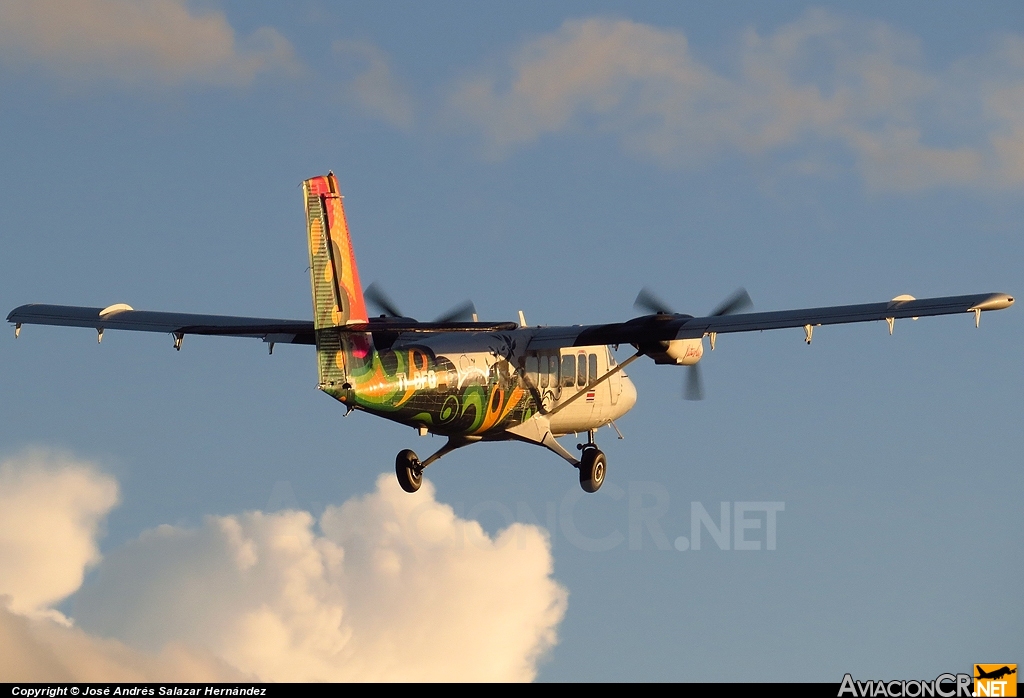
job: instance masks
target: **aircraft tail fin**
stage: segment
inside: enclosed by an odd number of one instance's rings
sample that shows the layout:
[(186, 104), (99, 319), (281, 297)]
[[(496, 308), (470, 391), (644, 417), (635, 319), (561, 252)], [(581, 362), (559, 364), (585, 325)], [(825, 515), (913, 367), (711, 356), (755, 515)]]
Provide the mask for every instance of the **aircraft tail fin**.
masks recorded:
[(324, 176), (315, 177), (304, 182), (311, 281), (314, 311), (314, 328), (319, 329), (367, 322), (368, 318), (343, 206), (343, 201), (335, 175), (331, 173)]

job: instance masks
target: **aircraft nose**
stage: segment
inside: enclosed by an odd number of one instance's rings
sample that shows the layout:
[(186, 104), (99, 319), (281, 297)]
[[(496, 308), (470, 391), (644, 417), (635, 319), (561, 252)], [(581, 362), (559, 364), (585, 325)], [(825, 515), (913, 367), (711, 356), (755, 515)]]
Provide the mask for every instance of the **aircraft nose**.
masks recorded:
[(623, 415), (633, 407), (637, 400), (637, 392), (635, 386), (627, 376), (623, 373), (621, 384), (621, 392), (616, 406), (618, 413), (617, 417)]

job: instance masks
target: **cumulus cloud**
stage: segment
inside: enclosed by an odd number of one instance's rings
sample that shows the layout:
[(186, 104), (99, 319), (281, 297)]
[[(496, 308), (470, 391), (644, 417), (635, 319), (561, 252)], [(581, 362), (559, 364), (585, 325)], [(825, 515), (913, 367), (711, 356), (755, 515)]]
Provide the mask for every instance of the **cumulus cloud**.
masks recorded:
[(412, 126), (414, 117), (413, 101), (408, 92), (394, 76), (389, 56), (372, 42), (353, 40), (343, 40), (333, 43), (334, 53), (353, 68), (354, 75), (343, 89), (345, 96), (352, 98), (367, 114), (377, 117), (398, 128), (407, 129)]
[(169, 645), (157, 653), (140, 652), (117, 641), (92, 636), (78, 629), (40, 618), (32, 619), (16, 614), (0, 606), (0, 680), (26, 682), (77, 681), (104, 682), (197, 681), (209, 682), (240, 681), (252, 679), (211, 655), (175, 644)]
[(25, 65), (42, 64), (61, 76), (78, 79), (103, 79), (157, 87), (187, 84), (243, 86), (252, 82), (258, 74), (273, 71), (294, 71), (297, 66), (290, 43), (273, 28), (263, 27), (247, 36), (238, 37), (222, 12), (190, 10), (185, 0), (6, 0), (0, 4), (0, 60), (8, 64)]
[(76, 460), (64, 454), (44, 451), (30, 451), (0, 462), (0, 595), (9, 597), (9, 609), (22, 614), (55, 616), (50, 607), (72, 593), (81, 585), (85, 570), (100, 560), (96, 539), (101, 522), (118, 501), (118, 486), (114, 479), (99, 472), (93, 464)]
[(565, 610), (566, 592), (551, 579), (552, 565), (546, 534), (536, 527), (515, 524), (492, 540), (476, 522), (459, 519), (450, 507), (436, 501), (429, 485), (411, 498), (387, 475), (381, 477), (374, 493), (325, 510), (318, 533), (310, 513), (297, 511), (209, 518), (201, 529), (161, 526), (111, 554), (98, 571), (96, 582), (79, 593), (74, 616), (89, 631), (116, 637), (133, 646), (154, 650), (173, 640), (204, 647), (237, 668), (266, 680), (306, 681), (449, 680), (532, 680), (538, 659), (555, 643), (555, 629)]
[(987, 56), (966, 58), (941, 71), (926, 68), (919, 40), (879, 22), (860, 21), (813, 9), (766, 37), (749, 29), (735, 45), (732, 70), (715, 69), (695, 57), (683, 32), (625, 20), (595, 18), (566, 21), (558, 31), (526, 41), (499, 72), (482, 73), (461, 82), (450, 98), (452, 108), (480, 130), (490, 155), (498, 157), (549, 134), (566, 130), (615, 134), (629, 152), (672, 166), (694, 164), (722, 150), (794, 160), (805, 171), (819, 161), (852, 156), (869, 187), (892, 190), (915, 190), (942, 185), (1017, 188), (1024, 184), (1024, 118), (1020, 106), (1024, 84), (1024, 37), (1001, 37)]
[(240, 672), (206, 652), (190, 650), (174, 642), (153, 653), (139, 652), (113, 640), (94, 637), (70, 625), (71, 621), (50, 607), (80, 588), (85, 570), (101, 562), (96, 540), (103, 520), (118, 501), (118, 483), (91, 463), (80, 461), (66, 454), (33, 449), (0, 462), (0, 681), (42, 681), (65, 680), (106, 681), (150, 681), (189, 677), (195, 680), (221, 681), (247, 678)]
[[(429, 482), (413, 497), (401, 491), (393, 477), (382, 475), (374, 492), (328, 508), (318, 522), (304, 510), (210, 517), (198, 528), (159, 526), (98, 560), (94, 539), (99, 520), (116, 501), (116, 483), (89, 465), (45, 453), (4, 462), (0, 483), (0, 505), (11, 502), (20, 516), (0, 551), (7, 608), (0, 613), (0, 680), (224, 680), (247, 676), (269, 681), (350, 680), (531, 680), (539, 662), (556, 641), (556, 630), (566, 610), (567, 593), (552, 577), (553, 562), (546, 532), (534, 525), (514, 524), (492, 538), (475, 521), (458, 518), (450, 506), (437, 502)], [(75, 595), (73, 628), (45, 617), (46, 608), (75, 590), (89, 564), (97, 565), (90, 582)], [(28, 583), (48, 570), (63, 581), (42, 593)], [(43, 523), (53, 517), (58, 522), (48, 530)], [(60, 494), (75, 489), (78, 497)]]

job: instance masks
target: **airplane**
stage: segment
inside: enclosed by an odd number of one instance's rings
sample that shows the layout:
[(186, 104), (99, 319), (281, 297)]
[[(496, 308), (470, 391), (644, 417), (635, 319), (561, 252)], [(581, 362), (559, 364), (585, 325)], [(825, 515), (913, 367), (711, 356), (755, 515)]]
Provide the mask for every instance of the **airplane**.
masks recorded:
[[(313, 321), (141, 311), (121, 302), (104, 308), (34, 304), (20, 306), (7, 315), (17, 338), (23, 325), (35, 324), (94, 328), (100, 342), (106, 329), (169, 333), (180, 351), (185, 334), (261, 338), (272, 352), (277, 343), (316, 345), (320, 389), (352, 410), (359, 410), (415, 428), (421, 436), (431, 433), (448, 437), (444, 446), (423, 460), (408, 448), (396, 455), (396, 476), (403, 490), (412, 493), (421, 487), (424, 469), (452, 451), (478, 442), (515, 440), (545, 447), (576, 467), (583, 490), (596, 493), (606, 478), (607, 458), (594, 441), (596, 431), (621, 417), (634, 406), (638, 393), (623, 369), (644, 355), (658, 364), (690, 367), (684, 396), (699, 400), (702, 390), (698, 364), (704, 353), (704, 338), (713, 351), (719, 334), (802, 327), (807, 345), (811, 343), (814, 328), (825, 325), (886, 320), (891, 335), (897, 319), (973, 312), (977, 326), (982, 312), (1008, 308), (1015, 300), (1004, 292), (921, 299), (904, 294), (887, 302), (766, 312), (744, 312), (752, 303), (742, 288), (705, 317), (676, 313), (645, 288), (634, 303), (648, 313), (623, 322), (598, 325), (528, 326), (521, 310), (518, 322), (481, 322), (470, 303), (428, 323), (402, 315), (376, 283), (362, 289), (337, 178), (332, 172), (303, 182), (313, 305)], [(578, 458), (557, 441), (558, 436), (587, 434), (586, 442), (577, 444)], [(636, 352), (618, 364), (609, 346), (631, 345)], [(383, 311), (378, 317), (369, 317), (366, 301)]]
[(1016, 668), (1011, 669), (1009, 666), (1004, 666), (998, 669), (988, 672), (981, 669), (979, 665), (975, 665), (976, 673), (977, 671), (976, 679), (989, 679), (998, 680), (1008, 675), (1016, 673)]

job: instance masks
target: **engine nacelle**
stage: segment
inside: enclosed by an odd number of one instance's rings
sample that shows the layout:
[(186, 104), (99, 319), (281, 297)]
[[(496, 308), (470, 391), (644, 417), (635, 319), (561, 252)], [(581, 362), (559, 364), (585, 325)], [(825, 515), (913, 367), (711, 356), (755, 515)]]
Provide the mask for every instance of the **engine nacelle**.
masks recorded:
[(685, 365), (695, 365), (703, 355), (703, 339), (692, 339), (673, 340), (660, 343), (662, 351), (647, 351), (648, 355), (658, 364)]

